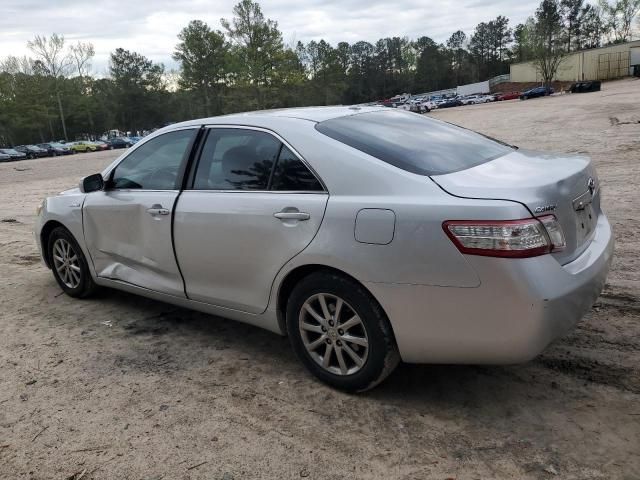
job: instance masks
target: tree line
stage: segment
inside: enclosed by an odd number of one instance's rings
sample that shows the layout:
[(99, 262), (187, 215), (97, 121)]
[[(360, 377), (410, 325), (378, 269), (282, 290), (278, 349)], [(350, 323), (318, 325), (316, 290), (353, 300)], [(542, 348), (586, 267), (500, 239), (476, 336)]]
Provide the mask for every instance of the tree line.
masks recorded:
[(180, 67), (177, 71), (168, 71), (163, 64), (154, 62), (137, 52), (118, 47), (110, 56), (108, 77), (102, 79), (92, 74), (91, 66), (95, 51), (90, 42), (67, 43), (63, 35), (37, 36), (27, 44), (32, 56), (10, 56), (0, 60), (0, 144), (15, 144), (53, 139), (74, 139), (100, 134), (109, 130), (139, 131), (186, 119), (250, 110), (283, 107), (361, 103), (386, 98), (402, 92), (427, 92), (483, 80), (508, 72), (511, 62), (535, 60), (545, 80), (567, 52), (631, 40), (633, 22), (640, 8), (640, 0), (600, 0), (597, 5), (581, 0), (543, 0), (537, 10), (526, 22), (511, 27), (509, 19), (503, 16), (478, 24), (470, 35), (458, 29), (442, 44), (425, 35), (413, 40), (406, 37), (386, 37), (373, 43), (362, 41), (332, 45), (324, 40), (286, 45), (277, 22), (264, 16), (260, 4), (251, 0), (243, 0), (234, 7), (231, 19), (222, 19), (217, 29), (200, 20), (193, 20), (180, 31), (172, 57)]

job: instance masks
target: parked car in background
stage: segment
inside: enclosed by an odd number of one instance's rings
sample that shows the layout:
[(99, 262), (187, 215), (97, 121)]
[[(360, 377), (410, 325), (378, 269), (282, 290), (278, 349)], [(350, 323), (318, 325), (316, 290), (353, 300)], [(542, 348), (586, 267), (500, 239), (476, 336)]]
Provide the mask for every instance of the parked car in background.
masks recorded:
[(97, 140), (92, 142), (97, 148), (97, 150), (103, 151), (101, 150), (106, 150), (110, 149), (108, 144), (106, 142), (99, 140)]
[(390, 107), (397, 108), (401, 105), (407, 102), (411, 97), (411, 95), (407, 93), (404, 94), (395, 96), (385, 100), (381, 103), (385, 106)]
[(23, 160), (27, 158), (27, 155), (14, 149), (0, 149), (0, 153), (4, 154), (9, 155), (11, 160)]
[(520, 96), (520, 100), (525, 100), (527, 99), (540, 97), (549, 95), (554, 93), (554, 89), (551, 87), (547, 90), (546, 86), (539, 86), (522, 92)]
[(572, 84), (568, 90), (572, 93), (580, 93), (600, 91), (601, 89), (601, 81), (583, 81), (577, 82)]
[(406, 93), (404, 94), (398, 95), (391, 98), (388, 100), (392, 103), (397, 103), (397, 104), (406, 102), (411, 96), (410, 94)]
[(30, 159), (45, 157), (49, 155), (47, 150), (41, 148), (34, 145), (21, 145), (15, 147), (16, 150), (23, 153)]
[(134, 144), (141, 140), (142, 137), (136, 136), (128, 136), (127, 138)]
[(461, 104), (464, 105), (478, 104), (482, 103), (486, 103), (490, 101), (485, 95), (468, 95), (470, 96), (462, 97), (460, 100)]
[(127, 137), (118, 137), (110, 139), (106, 142), (110, 148), (110, 149), (127, 148), (131, 147), (134, 143)]
[(99, 148), (92, 142), (82, 140), (84, 141), (80, 141), (72, 142), (67, 146), (76, 152), (83, 152), (83, 153), (96, 151)]
[(426, 96), (421, 96), (410, 100), (411, 107), (410, 110), (417, 113), (427, 113), (436, 108), (435, 103), (429, 100)]
[[(101, 285), (253, 324), (287, 336), (302, 363), (319, 379), (341, 390), (360, 391), (371, 389), (392, 372), (400, 360), (411, 363), (512, 364), (532, 360), (553, 340), (566, 334), (593, 305), (604, 286), (613, 255), (614, 235), (601, 207), (601, 192), (595, 168), (589, 157), (521, 150), (463, 128), (424, 116), (387, 108), (321, 107), (255, 112), (188, 121), (159, 130), (100, 172), (84, 178), (78, 187), (47, 198), (38, 208), (34, 238), (59, 287), (70, 297), (87, 297)], [(251, 355), (266, 355), (266, 347)]]
[(74, 152), (64, 145), (54, 142), (50, 143), (46, 143), (38, 144), (37, 146), (47, 151), (48, 155), (53, 157), (61, 155), (68, 155)]
[(10, 155), (3, 153), (0, 152), (0, 162), (4, 162), (11, 161), (12, 159)]
[(460, 99), (456, 98), (452, 98), (450, 99), (446, 99), (439, 103), (438, 103), (437, 107), (438, 109), (455, 107), (463, 105), (462, 101)]
[(520, 95), (520, 91), (514, 91), (510, 92), (503, 92), (498, 94), (496, 100), (499, 101), (503, 101), (507, 100), (518, 99)]

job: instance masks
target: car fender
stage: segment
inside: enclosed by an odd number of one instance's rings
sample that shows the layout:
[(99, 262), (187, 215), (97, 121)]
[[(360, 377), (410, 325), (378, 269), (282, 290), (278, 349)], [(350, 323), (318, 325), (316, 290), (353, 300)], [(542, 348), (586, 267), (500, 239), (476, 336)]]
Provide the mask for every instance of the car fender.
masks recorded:
[(73, 236), (82, 250), (85, 258), (87, 258), (92, 277), (96, 277), (95, 270), (85, 243), (83, 225), (83, 214), (82, 209), (86, 195), (76, 188), (62, 192), (56, 196), (46, 198), (43, 203), (43, 209), (35, 225), (35, 233), (38, 245), (40, 245), (43, 259), (45, 258), (47, 245), (42, 243), (42, 230), (51, 222), (55, 222), (60, 224), (66, 228)]

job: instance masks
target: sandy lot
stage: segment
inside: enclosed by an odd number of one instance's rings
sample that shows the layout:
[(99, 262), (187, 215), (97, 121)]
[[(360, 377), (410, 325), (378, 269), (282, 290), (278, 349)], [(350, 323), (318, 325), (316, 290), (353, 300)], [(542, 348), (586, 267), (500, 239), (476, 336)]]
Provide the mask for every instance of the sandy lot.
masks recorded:
[(596, 161), (604, 191), (604, 205), (616, 232), (617, 254), (605, 293), (574, 333), (550, 346), (541, 357), (525, 365), (506, 367), (401, 366), (389, 380), (368, 395), (348, 396), (315, 382), (295, 359), (286, 339), (254, 328), (113, 291), (104, 291), (96, 299), (77, 301), (62, 295), (50, 272), (40, 264), (31, 232), (35, 209), (41, 198), (76, 184), (80, 177), (100, 170), (116, 156), (109, 152), (0, 164), (0, 479), (223, 479), (284, 478), (338, 479), (347, 478), (398, 479), (640, 479), (640, 136), (640, 80), (605, 83), (603, 92), (463, 107), (432, 114), (525, 147), (590, 154)]

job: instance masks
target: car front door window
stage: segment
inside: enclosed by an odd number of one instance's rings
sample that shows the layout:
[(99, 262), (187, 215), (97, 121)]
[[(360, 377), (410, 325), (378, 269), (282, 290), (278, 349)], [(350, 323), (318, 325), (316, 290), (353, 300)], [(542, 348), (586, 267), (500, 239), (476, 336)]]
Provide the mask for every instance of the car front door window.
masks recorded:
[(181, 164), (188, 153), (188, 149), (195, 134), (194, 128), (166, 133), (148, 141), (132, 152), (114, 169), (109, 188), (116, 189), (169, 190), (178, 189), (178, 179)]

